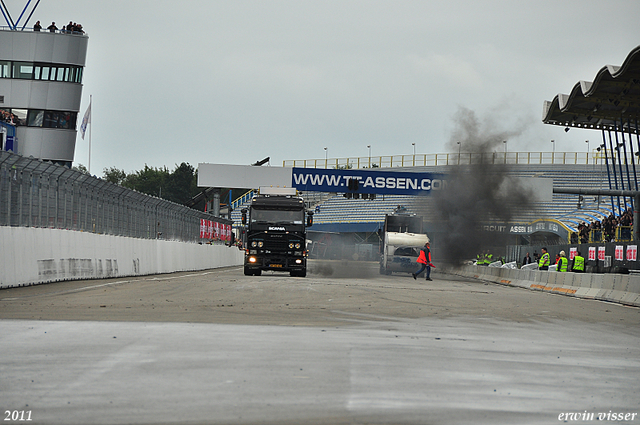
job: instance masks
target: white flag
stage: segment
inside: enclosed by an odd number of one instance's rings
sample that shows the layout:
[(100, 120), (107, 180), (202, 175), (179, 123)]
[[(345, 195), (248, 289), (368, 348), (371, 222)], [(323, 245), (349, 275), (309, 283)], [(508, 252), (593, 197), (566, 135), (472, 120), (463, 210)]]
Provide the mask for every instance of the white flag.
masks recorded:
[(85, 113), (80, 127), (81, 135), (81, 136), (84, 141), (85, 134), (87, 127), (87, 126), (91, 121), (91, 101)]

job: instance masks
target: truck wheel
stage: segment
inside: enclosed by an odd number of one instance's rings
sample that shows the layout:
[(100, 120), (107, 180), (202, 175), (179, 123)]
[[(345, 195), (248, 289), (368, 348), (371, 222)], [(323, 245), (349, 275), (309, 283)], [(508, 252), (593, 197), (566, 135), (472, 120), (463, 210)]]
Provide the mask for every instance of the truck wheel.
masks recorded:
[(261, 276), (261, 271), (263, 270), (257, 269), (259, 270), (255, 270), (253, 273), (254, 276)]
[(290, 274), (291, 277), (306, 277), (306, 268), (305, 270), (297, 271), (291, 271)]
[(249, 276), (254, 274), (254, 272), (249, 269), (245, 267), (244, 270), (244, 274), (245, 276)]

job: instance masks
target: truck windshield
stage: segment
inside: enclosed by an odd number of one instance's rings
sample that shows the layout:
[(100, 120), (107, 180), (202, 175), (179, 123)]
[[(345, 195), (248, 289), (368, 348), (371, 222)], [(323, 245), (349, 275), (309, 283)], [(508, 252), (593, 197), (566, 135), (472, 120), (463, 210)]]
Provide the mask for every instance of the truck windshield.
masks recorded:
[(269, 210), (252, 208), (250, 216), (252, 223), (288, 224), (303, 224), (304, 216), (303, 210)]

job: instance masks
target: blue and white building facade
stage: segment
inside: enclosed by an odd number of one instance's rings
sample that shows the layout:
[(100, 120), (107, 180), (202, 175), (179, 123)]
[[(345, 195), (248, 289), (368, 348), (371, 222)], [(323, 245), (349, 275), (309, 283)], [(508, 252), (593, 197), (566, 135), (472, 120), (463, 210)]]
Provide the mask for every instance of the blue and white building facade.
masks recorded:
[(0, 30), (0, 122), (2, 150), (10, 150), (21, 155), (59, 163), (70, 167), (74, 157), (77, 130), (79, 126), (79, 113), (82, 91), (82, 79), (87, 55), (88, 36), (84, 34), (59, 32), (21, 30), (12, 30), (5, 27)]

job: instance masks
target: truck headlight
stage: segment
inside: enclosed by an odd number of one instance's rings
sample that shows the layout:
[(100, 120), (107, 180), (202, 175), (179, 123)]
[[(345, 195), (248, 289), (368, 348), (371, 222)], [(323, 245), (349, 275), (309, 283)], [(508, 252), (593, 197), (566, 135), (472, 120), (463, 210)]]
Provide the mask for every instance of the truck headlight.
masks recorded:
[(300, 247), (300, 243), (296, 243), (295, 246), (298, 250)]
[(289, 243), (289, 248), (292, 249), (293, 249), (294, 245), (293, 243)]
[(261, 241), (259, 242), (258, 243), (258, 247), (263, 247), (263, 242)]
[(251, 263), (256, 263), (257, 260), (256, 257), (249, 257), (248, 261)]
[(251, 244), (252, 247), (256, 247), (257, 246), (257, 242), (255, 241), (254, 240)]
[(302, 260), (300, 259), (296, 259), (296, 264), (301, 264), (302, 262)]

